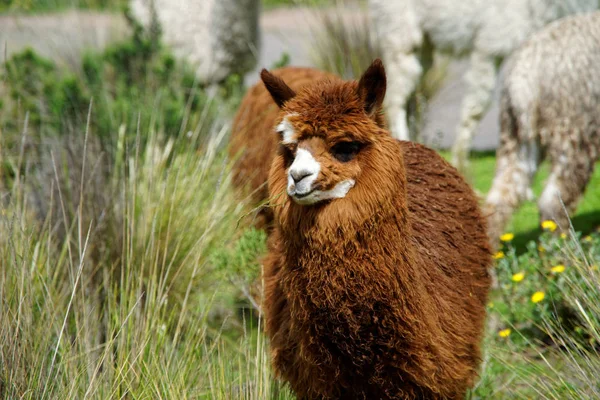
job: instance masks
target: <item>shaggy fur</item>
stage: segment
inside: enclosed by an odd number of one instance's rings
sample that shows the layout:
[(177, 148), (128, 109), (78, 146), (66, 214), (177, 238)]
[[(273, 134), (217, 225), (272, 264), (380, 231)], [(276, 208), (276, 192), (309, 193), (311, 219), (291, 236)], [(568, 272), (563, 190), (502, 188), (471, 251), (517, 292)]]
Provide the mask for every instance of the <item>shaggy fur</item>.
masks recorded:
[[(461, 170), (466, 164), (472, 138), (479, 122), (489, 107), (499, 65), (503, 59), (515, 49), (530, 35), (552, 21), (571, 14), (591, 11), (598, 8), (598, 0), (393, 0), (369, 0), (372, 23), (378, 34), (390, 78), (387, 105), (393, 136), (408, 141), (409, 134), (406, 122), (406, 102), (428, 65), (421, 65), (421, 60), (431, 60), (431, 51), (436, 50), (460, 56), (470, 54), (470, 67), (466, 77), (468, 89), (462, 104), (461, 118), (453, 151), (453, 161)], [(425, 55), (419, 59), (420, 53)]]
[(543, 159), (549, 159), (551, 166), (551, 172), (538, 203), (541, 220), (555, 220), (563, 230), (569, 228), (568, 217), (563, 210), (561, 199), (569, 212), (573, 212), (593, 172), (595, 163), (599, 156), (600, 146), (600, 12), (565, 18), (556, 22), (532, 36), (530, 40), (509, 59), (505, 77), (501, 86), (501, 142), (497, 154), (497, 172), (486, 202), (490, 236), (494, 241), (498, 238), (512, 214), (522, 201), (532, 197), (530, 186), (539, 164)]
[(151, 7), (154, 2), (155, 10), (164, 35), (164, 42), (173, 48), (175, 55), (189, 61), (197, 67), (197, 76), (201, 84), (209, 84), (221, 82), (232, 73), (243, 74), (255, 68), (259, 45), (259, 27), (258, 20), (260, 8), (260, 0), (131, 0), (131, 8), (134, 15), (147, 25), (151, 22)]
[[(385, 75), (382, 64), (376, 60), (358, 83), (335, 80), (323, 80), (304, 87), (287, 99), (280, 98), (280, 82), (271, 80), (268, 87), (276, 102), (284, 104), (276, 123), (287, 117), (295, 132), (290, 144), (280, 145), (272, 164), (269, 179), (269, 193), (274, 204), (275, 226), (269, 240), (269, 252), (264, 268), (266, 329), (270, 340), (273, 365), (278, 376), (287, 381), (301, 399), (461, 399), (476, 377), (480, 358), (480, 343), (484, 327), (486, 297), (491, 282), (487, 270), (491, 262), (484, 221), (473, 192), (457, 172), (434, 151), (416, 143), (396, 141), (382, 126), (380, 108), (385, 90)], [(339, 182), (353, 180), (355, 184), (344, 197), (302, 206), (290, 196), (290, 170), (299, 149), (312, 153), (321, 166), (313, 188), (325, 191), (335, 187)], [(361, 143), (360, 150), (345, 162), (339, 161), (334, 151), (341, 142)], [(264, 130), (260, 141), (269, 144), (276, 132)]]
[[(259, 204), (268, 199), (268, 193), (267, 180), (272, 160), (275, 156), (278, 144), (278, 138), (273, 132), (279, 109), (272, 99), (263, 82), (257, 83), (249, 89), (242, 101), (233, 122), (229, 152), (230, 156), (236, 160), (233, 169), (233, 176), (234, 184), (238, 187), (244, 187), (250, 190), (255, 204)], [(334, 75), (310, 68), (286, 67), (272, 71), (274, 75), (284, 80), (292, 90), (297, 90), (306, 85), (325, 78), (336, 79)], [(266, 206), (260, 209), (255, 225), (259, 227), (269, 226), (273, 217), (270, 207)]]

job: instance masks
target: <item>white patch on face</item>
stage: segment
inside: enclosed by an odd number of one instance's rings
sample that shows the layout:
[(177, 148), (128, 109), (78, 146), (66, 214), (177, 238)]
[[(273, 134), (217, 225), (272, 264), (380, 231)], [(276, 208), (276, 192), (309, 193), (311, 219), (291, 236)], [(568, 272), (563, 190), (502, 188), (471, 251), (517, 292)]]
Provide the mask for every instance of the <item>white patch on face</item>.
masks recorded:
[(341, 198), (345, 197), (351, 188), (355, 186), (355, 181), (350, 179), (339, 182), (333, 189), (325, 191), (317, 190), (313, 190), (313, 185), (317, 178), (321, 169), (319, 164), (309, 151), (300, 148), (297, 151), (294, 161), (288, 171), (288, 180), (287, 193), (297, 204), (304, 205), (312, 205), (322, 201)]
[(288, 182), (287, 191), (290, 196), (302, 196), (307, 194), (312, 191), (312, 186), (317, 178), (320, 171), (320, 165), (314, 158), (310, 152), (304, 149), (299, 148), (297, 150), (295, 159), (288, 171)]
[(295, 113), (292, 113), (283, 118), (283, 120), (276, 126), (276, 130), (279, 135), (281, 135), (283, 144), (293, 144), (298, 142), (294, 139), (295, 131), (291, 123), (289, 122), (288, 117), (299, 115)]
[(311, 205), (327, 200), (344, 198), (352, 187), (354, 187), (355, 183), (354, 179), (348, 179), (338, 183), (333, 189), (325, 191), (316, 190), (307, 195), (303, 197), (299, 198), (295, 196), (291, 196), (294, 201), (298, 204), (303, 205)]

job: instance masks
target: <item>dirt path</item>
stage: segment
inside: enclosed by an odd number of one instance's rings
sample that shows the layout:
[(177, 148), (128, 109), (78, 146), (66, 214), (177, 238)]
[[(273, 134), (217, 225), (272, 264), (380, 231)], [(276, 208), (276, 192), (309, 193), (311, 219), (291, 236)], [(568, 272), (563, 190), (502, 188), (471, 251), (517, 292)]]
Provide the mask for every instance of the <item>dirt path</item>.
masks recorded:
[[(77, 65), (82, 51), (87, 48), (100, 48), (125, 34), (127, 29), (122, 15), (93, 12), (72, 11), (66, 13), (31, 16), (0, 16), (0, 44), (2, 48), (2, 59), (28, 46), (32, 47), (41, 54), (70, 65)], [(261, 17), (262, 47), (256, 70), (246, 75), (246, 82), (250, 84), (257, 81), (259, 69), (272, 66), (285, 51), (290, 56), (291, 64), (301, 66), (311, 66), (310, 53), (310, 44), (313, 38), (312, 33), (317, 19), (314, 11), (303, 8), (284, 8), (264, 12)], [(437, 146), (447, 148), (452, 144), (460, 113), (460, 105), (465, 89), (462, 77), (467, 64), (462, 61), (452, 64), (446, 84), (430, 105), (427, 117), (424, 135)], [(480, 126), (473, 145), (477, 149), (494, 149), (498, 142), (498, 115), (497, 98)], [(361, 11), (351, 9), (350, 14)]]
[(53, 59), (60, 63), (78, 65), (82, 52), (87, 48), (100, 48), (122, 36), (128, 31), (124, 18), (117, 14), (77, 11), (70, 11), (63, 13), (29, 16), (0, 16), (0, 44), (2, 48), (2, 59), (27, 47), (31, 47), (40, 54)]

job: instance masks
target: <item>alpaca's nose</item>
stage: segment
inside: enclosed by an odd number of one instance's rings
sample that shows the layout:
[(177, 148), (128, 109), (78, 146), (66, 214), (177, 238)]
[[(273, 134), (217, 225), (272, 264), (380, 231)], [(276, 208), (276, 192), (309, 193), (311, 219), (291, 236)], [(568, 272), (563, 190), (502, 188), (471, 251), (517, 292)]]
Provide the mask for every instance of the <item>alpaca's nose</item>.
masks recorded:
[(292, 178), (295, 184), (296, 184), (301, 181), (306, 177), (311, 175), (313, 173), (312, 172), (305, 169), (299, 169), (297, 170), (292, 170), (290, 171), (290, 175)]
[(310, 193), (313, 189), (313, 185), (317, 178), (320, 171), (320, 165), (314, 158), (310, 152), (306, 149), (298, 148), (294, 161), (290, 167), (288, 173), (288, 180), (287, 191), (290, 196), (301, 196)]

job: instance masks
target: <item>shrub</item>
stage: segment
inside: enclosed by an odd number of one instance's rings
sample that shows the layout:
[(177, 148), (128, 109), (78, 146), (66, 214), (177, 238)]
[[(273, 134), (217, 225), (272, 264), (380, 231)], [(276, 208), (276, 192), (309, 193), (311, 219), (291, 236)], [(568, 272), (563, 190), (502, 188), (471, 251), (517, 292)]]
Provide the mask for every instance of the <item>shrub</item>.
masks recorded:
[(99, 9), (107, 9), (118, 10), (126, 6), (127, 2), (126, 0), (0, 0), (0, 12), (10, 11), (13, 12), (37, 12), (54, 11), (73, 7)]
[[(214, 130), (202, 154), (176, 146), (171, 142), (161, 146), (152, 136), (143, 151), (133, 151), (125, 157), (126, 162), (112, 168), (106, 181), (93, 181), (95, 147), (91, 137), (80, 147), (65, 148), (63, 155), (56, 154), (47, 168), (56, 170), (54, 178), (38, 189), (58, 204), (42, 224), (25, 200), (30, 194), (29, 176), (20, 177), (8, 204), (0, 206), (0, 321), (0, 356), (3, 366), (0, 370), (0, 398), (142, 397), (147, 398), (187, 398), (228, 389), (225, 384), (214, 388), (210, 381), (223, 372), (215, 361), (222, 350), (231, 355), (229, 366), (257, 361), (263, 369), (236, 382), (262, 385), (248, 391), (263, 399), (270, 387), (263, 344), (253, 336), (230, 335), (222, 326), (208, 323), (212, 312), (231, 291), (219, 278), (227, 275), (214, 265), (215, 254), (234, 240), (245, 207), (231, 196), (229, 166), (218, 151), (223, 137), (220, 130)], [(60, 178), (62, 171), (72, 179), (79, 169), (86, 171), (81, 182)], [(235, 343), (239, 340), (248, 347), (238, 357)], [(63, 229), (55, 229), (55, 220), (63, 221)], [(71, 197), (79, 200), (70, 211)], [(106, 192), (100, 200), (96, 198), (102, 188)], [(104, 224), (113, 227), (110, 231), (99, 228)], [(229, 335), (228, 341), (220, 339), (221, 335)]]
[(28, 115), (28, 134), (35, 141), (42, 137), (79, 133), (85, 131), (90, 101), (95, 104), (90, 127), (94, 134), (100, 138), (103, 149), (113, 154), (117, 144), (117, 133), (123, 124), (132, 144), (138, 132), (142, 133), (139, 139), (142, 145), (151, 129), (156, 129), (165, 137), (178, 135), (182, 132), (188, 133), (198, 145), (217, 118), (218, 111), (213, 104), (214, 97), (197, 85), (193, 68), (174, 58), (170, 52), (161, 45), (159, 27), (155, 23), (147, 30), (126, 14), (132, 30), (131, 39), (111, 46), (101, 53), (89, 52), (83, 56), (81, 71), (67, 72), (58, 69), (54, 63), (39, 56), (29, 49), (13, 56), (6, 62), (2, 78), (5, 92), (10, 94), (2, 109), (0, 124), (8, 148), (14, 148)]
[[(228, 130), (215, 111), (226, 109), (236, 100), (209, 96), (200, 88), (194, 88), (192, 75), (176, 75), (177, 63), (167, 56), (144, 66), (140, 60), (153, 52), (131, 51), (141, 46), (119, 45), (84, 62), (84, 76), (68, 75), (30, 51), (15, 59), (10, 71), (17, 81), (9, 84), (17, 93), (3, 116), (3, 127), (10, 135), (12, 149), (0, 148), (6, 174), (0, 181), (10, 195), (0, 201), (0, 330), (0, 398), (146, 397), (185, 398), (204, 396), (229, 399), (233, 394), (265, 399), (273, 389), (262, 339), (253, 329), (245, 335), (231, 309), (237, 295), (236, 274), (251, 265), (247, 280), (256, 275), (258, 264), (252, 259), (265, 246), (262, 232), (248, 233), (236, 239), (245, 226), (243, 200), (234, 198), (230, 189), (229, 162), (222, 150)], [(17, 112), (20, 98), (27, 98), (30, 123), (25, 136), (9, 115)], [(72, 106), (73, 91), (85, 97), (81, 110)], [(124, 107), (141, 117), (130, 124), (127, 113), (118, 113)], [(220, 93), (234, 93), (237, 80), (233, 79)], [(33, 80), (21, 74), (20, 66), (28, 67)], [(250, 374), (244, 366), (253, 364), (260, 368)], [(161, 96), (170, 96), (170, 107), (163, 105)], [(214, 385), (224, 375), (236, 377)], [(89, 93), (96, 93), (90, 108)], [(48, 119), (64, 114), (69, 118)], [(188, 81), (172, 81), (177, 76)]]

